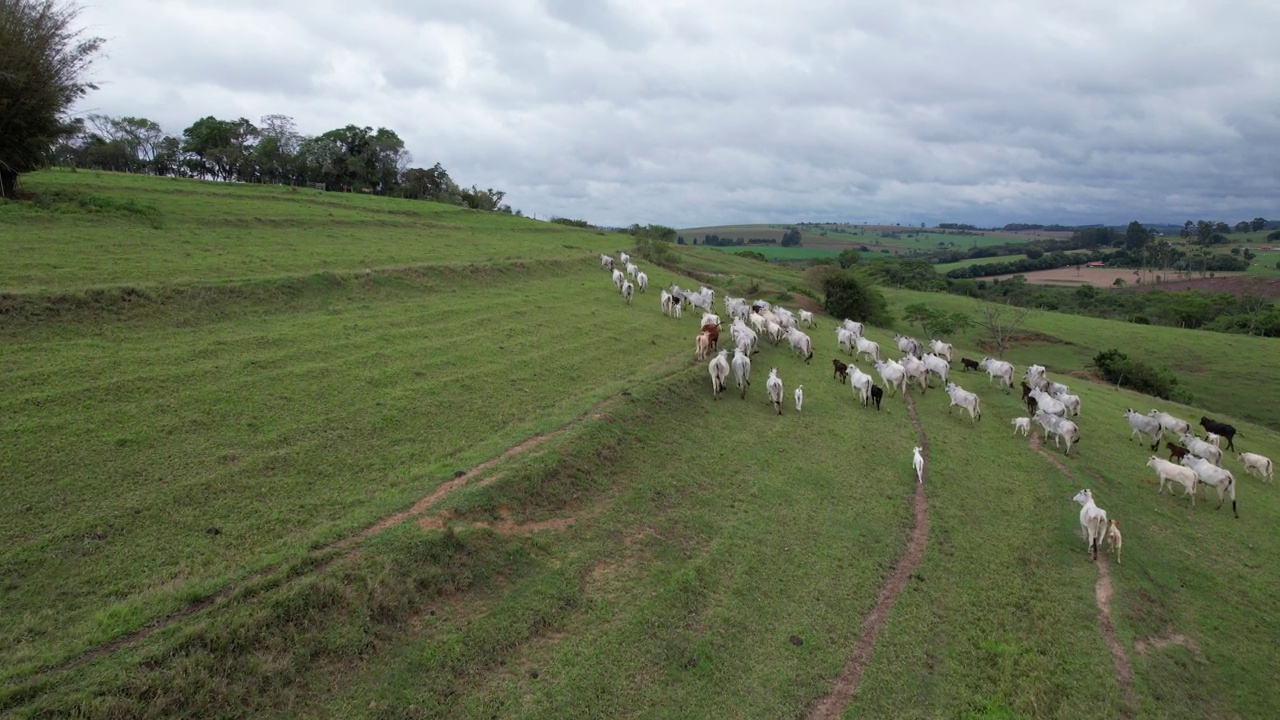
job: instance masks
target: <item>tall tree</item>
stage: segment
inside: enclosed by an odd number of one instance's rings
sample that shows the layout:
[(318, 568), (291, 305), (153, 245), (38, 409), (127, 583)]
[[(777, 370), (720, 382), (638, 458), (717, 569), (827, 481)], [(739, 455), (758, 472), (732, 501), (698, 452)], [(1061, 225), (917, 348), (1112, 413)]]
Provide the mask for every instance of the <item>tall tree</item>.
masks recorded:
[(1032, 310), (1007, 304), (986, 303), (977, 312), (977, 322), (979, 326), (986, 330), (992, 341), (996, 345), (998, 357), (1003, 358), (1003, 354), (1008, 348), (1018, 332), (1032, 316)]
[(1250, 229), (1255, 232), (1260, 231), (1264, 229), (1267, 221), (1261, 217), (1257, 217), (1252, 220), (1250, 224)]
[(272, 183), (294, 183), (300, 180), (297, 153), (303, 138), (297, 133), (294, 120), (286, 115), (264, 115), (260, 120), (258, 141), (253, 148), (253, 162), (262, 181)]
[(1137, 221), (1135, 220), (1128, 225), (1125, 235), (1124, 243), (1125, 249), (1131, 253), (1141, 252), (1146, 247), (1152, 236), (1151, 232)]
[(0, 0), (0, 197), (15, 196), (18, 175), (40, 166), (57, 140), (76, 132), (77, 126), (66, 119), (66, 113), (74, 102), (97, 87), (85, 79), (85, 74), (100, 50), (103, 40), (95, 37), (83, 38), (81, 30), (71, 27), (80, 12), (77, 6), (55, 0)]

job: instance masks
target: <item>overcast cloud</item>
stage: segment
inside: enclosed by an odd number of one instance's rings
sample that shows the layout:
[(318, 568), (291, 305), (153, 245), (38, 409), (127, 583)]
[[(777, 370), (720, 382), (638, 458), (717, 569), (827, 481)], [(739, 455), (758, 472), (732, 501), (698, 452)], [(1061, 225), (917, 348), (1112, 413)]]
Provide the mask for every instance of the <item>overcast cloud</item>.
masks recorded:
[(748, 0), (626, 0), (366, 0), (362, 2), (222, 0), (98, 0), (81, 14), (88, 32), (108, 40), (92, 75), (102, 86), (81, 104), (80, 111), (150, 117), (175, 136), (197, 118), (289, 114), (306, 135), (353, 123), (396, 130), (420, 167), (441, 162), (459, 184), (504, 189), (512, 206), (541, 217), (560, 215), (611, 225), (654, 222), (679, 227), (726, 223), (828, 220), (916, 223), (1098, 222), (1272, 219), (1280, 212), (1280, 2), (1079, 1), (971, 2), (957, 0), (763, 2)]

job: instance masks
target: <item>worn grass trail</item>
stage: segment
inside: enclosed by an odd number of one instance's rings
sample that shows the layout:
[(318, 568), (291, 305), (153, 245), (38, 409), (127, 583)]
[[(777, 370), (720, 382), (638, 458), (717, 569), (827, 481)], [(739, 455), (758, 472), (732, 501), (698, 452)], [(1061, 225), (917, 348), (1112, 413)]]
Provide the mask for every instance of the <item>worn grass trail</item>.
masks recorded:
[(914, 396), (906, 396), (908, 411), (917, 434), (924, 459), (924, 468), (912, 499), (914, 522), (909, 539), (894, 567), (894, 571), (881, 588), (874, 607), (864, 620), (862, 633), (845, 667), (831, 691), (807, 716), (814, 720), (833, 720), (840, 717), (858, 691), (866, 668), (870, 660), (878, 638), (899, 596), (915, 572), (926, 550), (929, 532), (929, 524), (926, 488), (929, 477), (929, 442), (917, 415)]
[[(484, 673), (460, 678), (444, 671), (458, 663), (455, 654), (490, 635), (493, 616), (510, 612), (531, 599), (517, 586), (501, 598), (438, 611), (386, 658), (372, 665), (329, 711), (338, 714), (364, 707), (413, 707), (424, 717), (447, 706), (456, 717), (617, 716), (645, 708), (661, 716), (787, 716), (802, 710), (814, 697), (826, 693), (861, 631), (856, 620), (867, 613), (910, 532), (911, 468), (870, 465), (849, 473), (847, 459), (884, 451), (910, 458), (909, 420), (901, 404), (879, 413), (855, 408), (850, 390), (829, 379), (830, 372), (780, 357), (786, 350), (767, 348), (760, 358), (777, 357), (787, 389), (802, 381), (807, 391), (805, 411), (777, 417), (763, 400), (761, 363), (752, 368), (756, 381), (745, 402), (734, 396), (712, 402), (702, 366), (641, 409), (649, 422), (629, 425), (635, 436), (598, 479), (621, 493), (602, 510), (578, 514), (574, 524), (547, 540), (544, 572), (562, 578), (574, 591), (574, 606), (517, 647), (490, 659)], [(455, 522), (489, 517), (500, 507), (520, 508), (506, 493), (507, 472), (493, 484), (453, 496)], [(809, 462), (796, 466), (786, 447), (811, 447)]]
[[(1112, 604), (1114, 593), (1107, 556), (1103, 550), (1099, 549), (1096, 561), (1098, 576), (1095, 586), (1095, 600), (1098, 607), (1098, 624), (1109, 649), (1123, 701), (1120, 718), (1133, 718), (1137, 705), (1133, 689), (1133, 673), (1124, 648), (1118, 639), (1112, 615)], [(1079, 484), (1069, 469), (1054, 455), (1044, 450), (1042, 437), (1034, 432), (1029, 438), (1029, 445), (1048, 460), (1069, 480), (1075, 484)]]

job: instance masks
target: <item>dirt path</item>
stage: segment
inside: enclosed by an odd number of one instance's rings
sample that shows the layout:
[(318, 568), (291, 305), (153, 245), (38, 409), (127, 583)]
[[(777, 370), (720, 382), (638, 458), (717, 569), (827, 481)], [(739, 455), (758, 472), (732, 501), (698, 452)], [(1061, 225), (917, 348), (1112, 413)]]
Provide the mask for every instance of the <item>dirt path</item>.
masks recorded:
[(856, 694), (877, 640), (898, 597), (917, 568), (926, 548), (929, 530), (925, 487), (929, 481), (930, 463), (930, 445), (917, 415), (913, 397), (907, 394), (907, 407), (925, 459), (923, 482), (917, 484), (912, 503), (914, 514), (914, 525), (907, 544), (892, 573), (882, 586), (873, 609), (864, 619), (862, 633), (855, 645), (852, 654), (830, 692), (807, 716), (811, 720), (833, 720), (841, 715)]
[[(1108, 559), (1105, 553), (1099, 553), (1096, 563), (1098, 570), (1098, 578), (1095, 585), (1095, 599), (1098, 609), (1098, 623), (1108, 646), (1121, 692), (1122, 700), (1121, 718), (1129, 719), (1134, 717), (1137, 708), (1136, 697), (1133, 691), (1133, 673), (1124, 649), (1117, 636), (1111, 613), (1111, 605), (1114, 592), (1110, 576)], [(1074, 475), (1058, 458), (1043, 448), (1040, 438), (1033, 431), (1029, 445), (1052, 463), (1069, 479), (1074, 480)]]
[[(625, 389), (604, 399), (565, 424), (549, 432), (535, 435), (443, 483), (430, 493), (417, 501), (408, 509), (383, 518), (363, 530), (310, 551), (310, 557), (326, 556), (337, 550), (349, 549), (346, 558), (358, 555), (357, 545), (363, 540), (381, 533), (406, 521), (422, 515), (495, 465), (511, 457), (528, 451), (561, 435), (589, 419), (604, 420), (600, 411), (631, 391)], [(216, 604), (256, 580), (281, 570), (284, 566), (277, 564), (260, 569), (255, 572), (146, 625), (97, 647), (91, 648), (68, 660), (28, 675), (24, 679), (54, 675), (71, 670), (109, 655), (125, 647), (144, 640), (158, 631), (172, 626)], [(541, 523), (527, 523), (521, 526), (511, 523), (494, 523), (496, 532), (535, 531), (542, 529), (561, 529), (571, 521), (554, 520)], [(295, 583), (299, 578), (327, 570), (338, 558), (331, 558), (289, 580)], [(661, 382), (697, 364), (691, 361), (650, 381)], [(650, 366), (636, 376), (639, 382), (650, 382), (642, 378), (655, 366)], [(663, 365), (670, 362), (669, 358), (654, 365)]]

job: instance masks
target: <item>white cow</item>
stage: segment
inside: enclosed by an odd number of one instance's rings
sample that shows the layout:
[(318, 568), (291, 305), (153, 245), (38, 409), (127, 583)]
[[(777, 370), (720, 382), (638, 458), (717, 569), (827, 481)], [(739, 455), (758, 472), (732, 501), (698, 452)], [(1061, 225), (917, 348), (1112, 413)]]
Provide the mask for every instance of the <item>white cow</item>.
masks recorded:
[(1080, 523), (1083, 529), (1091, 561), (1096, 561), (1097, 552), (1104, 537), (1107, 525), (1107, 513), (1096, 505), (1089, 489), (1083, 489), (1072, 499), (1083, 506), (1079, 516)]
[(1068, 409), (1071, 410), (1073, 416), (1077, 416), (1080, 414), (1081, 398), (1077, 395), (1066, 393), (1054, 393), (1053, 397), (1061, 403)]
[(1216, 465), (1221, 466), (1222, 460), (1222, 451), (1218, 448), (1188, 433), (1181, 436), (1180, 440), (1185, 448), (1192, 454), (1205, 459)]
[(1007, 389), (1011, 387), (1014, 370), (1014, 366), (1010, 363), (1005, 361), (988, 357), (985, 357), (979, 364), (980, 368), (987, 371), (989, 376), (989, 382), (993, 379), (999, 378), (1004, 387)]
[(775, 408), (778, 415), (782, 415), (782, 401), (784, 389), (783, 384), (777, 374), (777, 367), (772, 367), (766, 383), (767, 396), (769, 400)]
[(935, 339), (930, 339), (930, 346), (933, 354), (950, 362), (954, 360), (954, 349), (951, 344)]
[(749, 384), (749, 380), (751, 368), (751, 362), (749, 357), (740, 347), (735, 349), (734, 357), (731, 364), (737, 388), (740, 390), (740, 398), (745, 399), (746, 388)]
[(730, 367), (727, 358), (728, 350), (720, 350), (714, 358), (710, 361), (708, 368), (713, 384), (713, 397), (718, 400), (719, 395), (725, 388), (727, 379), (730, 373)]
[(1273, 479), (1274, 466), (1272, 461), (1267, 457), (1259, 454), (1247, 452), (1237, 454), (1239, 460), (1245, 467), (1246, 474), (1251, 470), (1255, 470), (1260, 477), (1265, 481), (1269, 481)]
[(1069, 455), (1072, 444), (1078, 442), (1080, 438), (1078, 426), (1073, 422), (1057, 416), (1046, 413), (1042, 410), (1038, 410), (1032, 418), (1043, 427), (1046, 438), (1053, 435), (1055, 442), (1055, 447), (1060, 447), (1060, 439), (1066, 439), (1066, 449), (1064, 454)]
[(1191, 468), (1200, 482), (1216, 489), (1219, 499), (1218, 509), (1221, 509), (1225, 494), (1230, 496), (1233, 502), (1233, 512), (1238, 519), (1236, 505), (1234, 476), (1231, 472), (1215, 465), (1204, 459), (1193, 455), (1185, 455), (1181, 460), (1182, 465)]
[(1147, 466), (1153, 468), (1157, 473), (1159, 480), (1158, 494), (1162, 493), (1166, 483), (1179, 483), (1185, 488), (1184, 497), (1190, 494), (1193, 508), (1195, 504), (1195, 490), (1197, 479), (1196, 473), (1189, 468), (1165, 460), (1153, 455), (1149, 459)]
[(857, 337), (861, 337), (863, 333), (863, 324), (859, 322), (855, 322), (847, 318), (843, 320), (842, 325), (845, 329), (853, 333)]
[(851, 355), (853, 355), (856, 336), (850, 331), (845, 328), (841, 327), (835, 329), (838, 346), (841, 350), (845, 350)]
[(630, 262), (630, 256), (624, 252), (620, 252), (619, 257), (620, 261), (625, 265)]
[(632, 303), (634, 292), (634, 285), (629, 281), (624, 281), (621, 290), (622, 295), (628, 305)]
[(1039, 410), (1051, 415), (1065, 416), (1066, 412), (1066, 406), (1060, 401), (1041, 390), (1034, 389), (1028, 394), (1036, 400), (1036, 405)]
[(926, 391), (928, 379), (928, 369), (924, 362), (913, 355), (905, 355), (899, 362), (903, 368), (907, 375), (908, 379), (913, 379), (920, 385), (922, 394)]
[(1136, 436), (1147, 434), (1152, 442), (1151, 449), (1156, 451), (1163, 433), (1162, 427), (1157, 419), (1141, 414), (1129, 407), (1124, 414), (1131, 428), (1130, 442)]
[(950, 363), (947, 360), (940, 356), (932, 353), (926, 353), (923, 357), (923, 361), (928, 371), (938, 376), (944, 387), (949, 380)]
[(962, 388), (954, 383), (949, 382), (945, 387), (946, 391), (950, 397), (951, 402), (948, 408), (949, 414), (951, 406), (959, 406), (969, 411), (972, 423), (976, 424), (977, 419), (981, 417), (980, 401), (977, 395)]
[(642, 271), (636, 274), (636, 283), (640, 292), (646, 292), (648, 285), (648, 275)]
[(925, 462), (922, 455), (922, 447), (913, 447), (913, 466), (917, 475), (918, 484), (923, 484), (923, 474), (925, 466)]
[(634, 278), (639, 271), (638, 266), (632, 263), (628, 262), (625, 267), (626, 267), (626, 273)]
[(801, 385), (794, 390), (794, 396), (795, 408), (797, 412), (801, 412), (803, 403), (803, 386)]
[(868, 355), (869, 359), (873, 361), (880, 361), (881, 357), (879, 344), (858, 335), (855, 339), (857, 350), (857, 358), (864, 354)]
[(867, 406), (870, 396), (874, 378), (860, 370), (857, 366), (850, 364), (848, 367), (848, 376), (852, 390), (859, 392), (861, 402), (864, 408)]
[(1029, 435), (1031, 418), (1027, 417), (1017, 417), (1012, 420), (1015, 435), (1020, 431), (1025, 437)]
[(892, 389), (896, 391), (900, 388), (904, 396), (906, 392), (906, 380), (907, 376), (903, 366), (891, 359), (875, 362), (875, 366), (885, 383)]
[(922, 353), (922, 347), (918, 340), (908, 336), (904, 336), (900, 334), (895, 334), (894, 339), (900, 351), (918, 358)]
[(1164, 430), (1172, 433), (1177, 436), (1193, 432), (1192, 427), (1188, 422), (1180, 419), (1168, 413), (1154, 409), (1150, 411), (1149, 416), (1156, 419)]
[(786, 336), (793, 351), (797, 353), (805, 359), (807, 365), (813, 356), (812, 343), (811, 338), (802, 331), (792, 327), (787, 330)]
[(601, 267), (605, 269), (611, 269), (614, 261), (613, 258), (605, 254), (600, 254)]
[(814, 314), (810, 311), (801, 309), (799, 315), (801, 324), (805, 325), (807, 327), (815, 327), (816, 323), (814, 318)]

